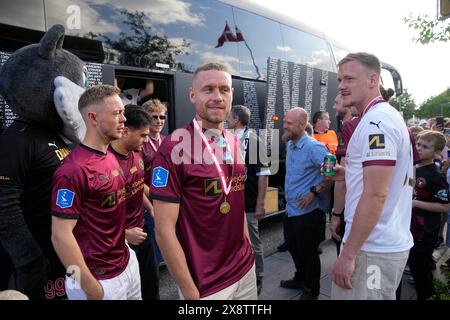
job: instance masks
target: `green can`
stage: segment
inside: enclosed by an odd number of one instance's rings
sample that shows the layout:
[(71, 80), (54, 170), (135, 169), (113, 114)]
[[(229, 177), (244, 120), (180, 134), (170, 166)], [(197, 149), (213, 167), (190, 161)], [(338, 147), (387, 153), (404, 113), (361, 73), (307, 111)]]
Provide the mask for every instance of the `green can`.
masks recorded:
[(322, 174), (325, 176), (333, 176), (335, 175), (334, 168), (335, 164), (336, 166), (336, 156), (332, 155), (333, 154), (329, 154), (324, 157), (323, 167), (322, 170)]

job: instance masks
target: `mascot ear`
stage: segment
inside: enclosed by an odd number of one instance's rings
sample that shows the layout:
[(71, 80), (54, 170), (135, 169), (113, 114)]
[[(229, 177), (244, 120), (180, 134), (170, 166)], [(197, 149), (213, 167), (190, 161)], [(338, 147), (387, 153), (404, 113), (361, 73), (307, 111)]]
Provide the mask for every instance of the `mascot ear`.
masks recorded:
[(55, 55), (56, 49), (61, 49), (63, 44), (65, 29), (63, 25), (58, 24), (51, 27), (41, 40), (38, 52), (39, 56), (47, 60), (53, 60)]

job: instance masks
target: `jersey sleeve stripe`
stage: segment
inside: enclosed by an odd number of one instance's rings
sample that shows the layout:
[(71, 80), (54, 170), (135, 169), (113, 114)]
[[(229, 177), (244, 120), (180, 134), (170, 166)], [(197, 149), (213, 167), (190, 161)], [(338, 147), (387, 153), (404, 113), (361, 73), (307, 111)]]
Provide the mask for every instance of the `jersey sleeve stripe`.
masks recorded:
[(57, 218), (70, 219), (79, 219), (80, 215), (81, 214), (71, 214), (63, 213), (52, 211), (52, 216), (59, 217)]
[(363, 167), (372, 166), (376, 165), (379, 166), (394, 166), (396, 165), (396, 161), (394, 160), (371, 160), (369, 161), (365, 161), (362, 163)]
[(180, 203), (180, 199), (174, 198), (172, 198), (161, 196), (151, 193), (150, 196), (152, 200), (157, 200), (165, 202), (176, 203)]

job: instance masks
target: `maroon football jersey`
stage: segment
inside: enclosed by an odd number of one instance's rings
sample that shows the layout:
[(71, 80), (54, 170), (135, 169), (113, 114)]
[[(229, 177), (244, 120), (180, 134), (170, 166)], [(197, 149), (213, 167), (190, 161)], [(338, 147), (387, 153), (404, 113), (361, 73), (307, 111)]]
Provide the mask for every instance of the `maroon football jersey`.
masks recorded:
[(129, 252), (125, 242), (125, 182), (118, 163), (115, 157), (111, 152), (104, 153), (79, 144), (64, 160), (55, 173), (53, 179), (52, 204), (52, 215), (59, 218), (68, 219), (78, 219), (73, 232), (88, 267), (96, 279), (100, 280), (113, 278), (123, 272), (129, 261)]
[(355, 117), (350, 120), (344, 122), (339, 133), (338, 134), (338, 138), (339, 144), (336, 152), (336, 156), (339, 157), (345, 157), (348, 145), (351, 137), (357, 126), (360, 121), (360, 117)]
[(139, 153), (140, 152), (129, 152), (129, 154), (125, 156), (117, 152), (110, 146), (109, 148), (116, 157), (124, 175), (125, 179), (126, 201), (126, 221), (125, 225), (126, 229), (137, 227), (143, 228), (145, 223), (143, 211), (144, 173), (145, 175), (144, 167), (144, 163)]
[(154, 148), (158, 149), (164, 138), (164, 136), (160, 135), (160, 140), (155, 140), (150, 137), (149, 138), (147, 142), (145, 142), (142, 148), (141, 152), (141, 156), (144, 162), (145, 170), (145, 177), (144, 182), (149, 186), (151, 182), (151, 166), (152, 160), (156, 152)]
[[(210, 162), (205, 146), (192, 124), (175, 131), (171, 136), (166, 137), (153, 159), (150, 192), (153, 199), (180, 204), (179, 215), (176, 227), (178, 238), (185, 252), (189, 269), (202, 297), (218, 292), (239, 280), (249, 271), (254, 262), (251, 246), (244, 234), (244, 199), (245, 163), (236, 164), (239, 139), (227, 131), (226, 136), (235, 164), (227, 164), (219, 161), (228, 183), (232, 181), (230, 193), (226, 197), (223, 191), (223, 186), (215, 165)], [(220, 206), (226, 200), (230, 205), (230, 212), (221, 214)], [(179, 163), (175, 155), (181, 155), (184, 162)], [(176, 137), (180, 137), (181, 143)]]

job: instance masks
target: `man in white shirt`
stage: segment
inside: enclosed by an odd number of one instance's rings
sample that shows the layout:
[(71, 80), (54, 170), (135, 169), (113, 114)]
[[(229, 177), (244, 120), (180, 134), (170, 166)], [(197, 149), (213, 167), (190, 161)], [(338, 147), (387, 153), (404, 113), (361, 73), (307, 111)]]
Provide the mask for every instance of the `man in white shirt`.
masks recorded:
[[(401, 115), (382, 98), (379, 90), (381, 66), (377, 57), (366, 53), (353, 53), (348, 55), (338, 63), (338, 72), (339, 90), (346, 106), (355, 106), (361, 114), (361, 120), (350, 140), (346, 154), (345, 179), (347, 190), (345, 202), (345, 218), (346, 226), (341, 253), (333, 267), (332, 299), (395, 299), (395, 291), (400, 281), (413, 241), (410, 230), (413, 176), (413, 164), (412, 147), (406, 126)], [(343, 179), (343, 170), (337, 169), (336, 180)]]

